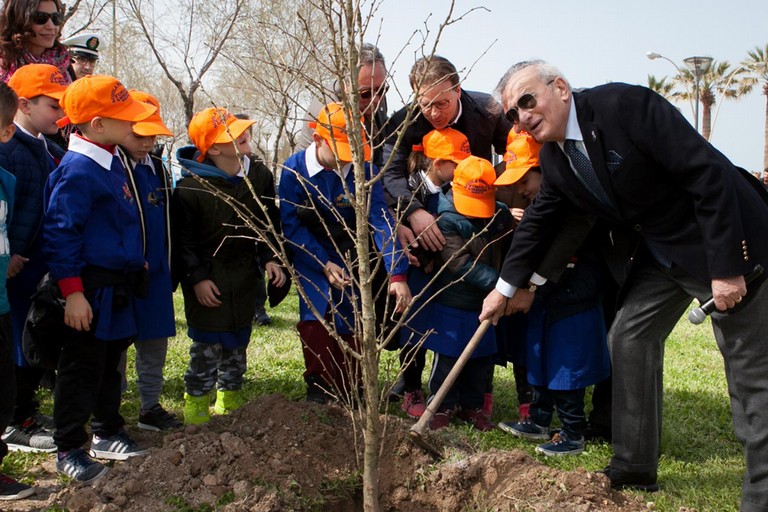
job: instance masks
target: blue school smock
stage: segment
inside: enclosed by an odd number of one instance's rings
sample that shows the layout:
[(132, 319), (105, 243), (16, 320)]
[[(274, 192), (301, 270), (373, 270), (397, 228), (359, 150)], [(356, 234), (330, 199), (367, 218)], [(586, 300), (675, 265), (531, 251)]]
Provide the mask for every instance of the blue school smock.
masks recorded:
[(534, 300), (528, 315), (527, 350), (526, 364), (528, 380), (531, 385), (544, 386), (553, 390), (573, 390), (582, 389), (608, 378), (612, 372), (606, 339), (606, 327), (602, 306), (598, 305), (584, 311), (552, 321), (542, 300)]
[(169, 266), (168, 213), (169, 192), (167, 182), (159, 173), (166, 172), (148, 155), (133, 167), (136, 185), (143, 209), (145, 226), (145, 252), (149, 276), (148, 295), (144, 298), (134, 298), (138, 325), (137, 341), (171, 337), (175, 335), (175, 324), (172, 283)]
[[(338, 215), (354, 224), (354, 210), (346, 196), (345, 185), (350, 194), (354, 194), (355, 186), (354, 173), (350, 164), (341, 171), (323, 169), (317, 160), (314, 145), (307, 150), (294, 154), (285, 162), (279, 185), (280, 209), (283, 232), (293, 251), (293, 263), (300, 278), (301, 285), (308, 297), (308, 304), (300, 294), (300, 321), (317, 320), (310, 307), (309, 302), (323, 316), (327, 314), (330, 303), (336, 307), (335, 322), (338, 334), (347, 334), (355, 330), (352, 321), (352, 303), (349, 289), (342, 291), (332, 287), (323, 272), (323, 266), (328, 260), (346, 268), (342, 258), (329, 238), (316, 238), (299, 218), (297, 207), (309, 201), (332, 208)], [(371, 186), (369, 220), (376, 247), (383, 256), (385, 267), (390, 275), (405, 275), (408, 269), (408, 262), (392, 232), (394, 223), (384, 199), (383, 189), (380, 179)], [(366, 176), (368, 180), (379, 171), (366, 163)]]
[[(145, 263), (143, 252), (140, 223), (134, 196), (130, 189), (123, 164), (117, 156), (77, 135), (70, 137), (69, 151), (49, 177), (46, 187), (47, 208), (43, 227), (46, 243), (44, 251), (52, 278), (57, 280), (80, 276), (85, 266), (92, 265), (127, 273), (141, 270)], [(113, 286), (106, 285), (86, 295), (95, 317), (91, 329), (96, 339), (107, 340), (127, 339), (136, 335), (137, 329), (133, 299), (124, 307), (116, 308), (113, 304)]]

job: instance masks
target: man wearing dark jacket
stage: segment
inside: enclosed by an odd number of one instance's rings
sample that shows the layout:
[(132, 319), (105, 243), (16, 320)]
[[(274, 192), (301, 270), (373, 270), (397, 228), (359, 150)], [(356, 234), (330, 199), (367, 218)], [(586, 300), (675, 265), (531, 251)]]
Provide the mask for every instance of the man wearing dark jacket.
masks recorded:
[(742, 512), (765, 512), (768, 508), (768, 356), (766, 349), (768, 289), (759, 278), (747, 288), (744, 277), (758, 264), (768, 265), (768, 207), (758, 191), (729, 160), (698, 134), (672, 105), (647, 88), (613, 83), (575, 93), (557, 69), (541, 61), (519, 63), (507, 72), (498, 86), (507, 114), (517, 125), (545, 144), (540, 153), (543, 180), (540, 193), (518, 227), (495, 290), (485, 299), (481, 318), (498, 319), (501, 314), (527, 308), (517, 300), (517, 289), (526, 287), (535, 264), (548, 245), (548, 234), (560, 223), (569, 207), (593, 213), (613, 225), (611, 258), (615, 275), (622, 278), (622, 301), (608, 337), (613, 366), (613, 456), (605, 472), (613, 486), (657, 490), (657, 470), (661, 448), (662, 385), (664, 341), (694, 297), (702, 301), (711, 295), (718, 310), (711, 314), (715, 337), (724, 359), (735, 431), (746, 452), (746, 472), (743, 482)]
[[(463, 133), (469, 140), (472, 155), (491, 160), (494, 147), (497, 154), (504, 154), (511, 125), (504, 117), (500, 105), (488, 94), (462, 90), (455, 65), (443, 57), (433, 56), (420, 59), (412, 67), (409, 77), (410, 83), (416, 97), (414, 105), (405, 107), (394, 114), (388, 123), (390, 134), (384, 148), (383, 161), (387, 162), (391, 156), (392, 161), (384, 176), (384, 186), (391, 199), (390, 204), (407, 226), (400, 226), (399, 233), (402, 243), (411, 245), (417, 236), (419, 243), (429, 250), (439, 251), (445, 242), (432, 215), (427, 212), (409, 187), (407, 162), (413, 146), (421, 144), (422, 138), (433, 129), (442, 129), (449, 126)], [(399, 145), (394, 147), (408, 113), (415, 105), (421, 114), (406, 128)]]

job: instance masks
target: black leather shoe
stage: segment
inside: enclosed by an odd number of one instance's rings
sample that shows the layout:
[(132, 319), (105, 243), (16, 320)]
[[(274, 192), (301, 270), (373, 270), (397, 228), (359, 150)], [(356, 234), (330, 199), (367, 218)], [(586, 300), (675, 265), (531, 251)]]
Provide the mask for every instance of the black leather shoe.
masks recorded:
[(611, 484), (611, 488), (619, 490), (624, 489), (630, 489), (648, 492), (655, 492), (659, 490), (657, 482), (657, 475), (655, 471), (649, 472), (628, 472), (615, 469), (609, 466), (598, 472), (603, 474), (609, 478)]

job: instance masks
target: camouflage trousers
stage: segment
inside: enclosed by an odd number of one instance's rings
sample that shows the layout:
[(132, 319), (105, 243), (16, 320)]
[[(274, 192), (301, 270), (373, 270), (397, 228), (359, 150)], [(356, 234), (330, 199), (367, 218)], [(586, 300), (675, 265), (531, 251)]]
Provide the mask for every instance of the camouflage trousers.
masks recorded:
[(247, 368), (246, 354), (247, 346), (230, 349), (224, 348), (219, 344), (211, 344), (193, 341), (190, 347), (190, 362), (184, 377), (186, 393), (193, 396), (200, 396), (209, 392), (216, 386), (219, 390), (229, 391), (242, 389), (243, 377)]

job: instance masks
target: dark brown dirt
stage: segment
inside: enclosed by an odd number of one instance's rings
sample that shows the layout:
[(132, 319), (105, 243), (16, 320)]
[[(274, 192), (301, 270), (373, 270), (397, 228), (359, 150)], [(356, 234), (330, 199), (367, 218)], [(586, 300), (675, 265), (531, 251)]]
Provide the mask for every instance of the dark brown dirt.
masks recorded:
[[(114, 464), (109, 474), (92, 487), (63, 483), (55, 474), (53, 457), (45, 461), (36, 476), (38, 492), (34, 499), (0, 505), (0, 510), (17, 511), (46, 510), (53, 505), (74, 512), (157, 512), (168, 511), (201, 512), (217, 510), (228, 512), (328, 511), (341, 512), (362, 510), (358, 461), (363, 438), (350, 413), (339, 406), (321, 406), (300, 402), (292, 402), (277, 394), (258, 399), (230, 416), (216, 418), (204, 427), (193, 427), (163, 436), (137, 432), (135, 437), (147, 445), (156, 445), (148, 456)], [(564, 472), (548, 468), (521, 451), (490, 451), (465, 455), (453, 446), (450, 461), (438, 462), (407, 440), (409, 424), (397, 418), (388, 418), (379, 479), (382, 510), (410, 512), (491, 510), (498, 511), (632, 512), (649, 510), (647, 503), (611, 490), (605, 478), (582, 470)], [(443, 442), (442, 436), (435, 436), (432, 443)]]

